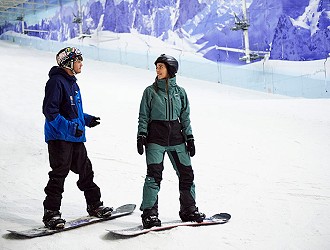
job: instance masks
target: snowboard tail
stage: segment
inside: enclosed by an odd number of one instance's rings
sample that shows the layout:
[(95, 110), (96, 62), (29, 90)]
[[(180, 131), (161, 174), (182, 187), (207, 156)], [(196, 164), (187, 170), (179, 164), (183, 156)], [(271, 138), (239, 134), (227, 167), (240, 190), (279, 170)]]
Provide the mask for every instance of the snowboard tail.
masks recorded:
[(144, 229), (142, 225), (130, 228), (115, 230), (107, 230), (111, 233), (115, 235), (131, 237), (129, 236), (137, 236), (143, 234), (145, 234), (151, 232), (168, 230), (174, 228), (181, 226), (187, 226), (196, 227), (210, 225), (222, 224), (226, 223), (230, 220), (231, 216), (230, 214), (226, 213), (220, 213), (204, 219), (203, 222), (199, 223), (195, 222), (183, 222), (179, 220), (164, 222), (161, 223), (163, 224), (159, 227), (153, 227), (149, 229)]
[(67, 221), (62, 229), (57, 229), (53, 230), (45, 227), (41, 227), (19, 231), (11, 230), (7, 230), (12, 234), (22, 236), (30, 238), (39, 237), (43, 236), (50, 235), (61, 232), (70, 230), (84, 226), (96, 223), (114, 219), (131, 214), (135, 210), (136, 206), (135, 204), (127, 204), (117, 208), (113, 211), (111, 216), (106, 218), (101, 218), (90, 216), (85, 216), (69, 221)]

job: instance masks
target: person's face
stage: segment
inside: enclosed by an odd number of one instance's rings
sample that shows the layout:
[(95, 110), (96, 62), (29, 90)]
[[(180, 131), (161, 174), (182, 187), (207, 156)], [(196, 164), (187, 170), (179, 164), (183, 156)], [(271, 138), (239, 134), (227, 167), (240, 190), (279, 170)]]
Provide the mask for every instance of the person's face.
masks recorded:
[(157, 63), (156, 68), (157, 78), (159, 79), (163, 79), (168, 77), (168, 72), (166, 67), (164, 63)]
[(77, 75), (78, 74), (81, 73), (81, 69), (83, 65), (82, 60), (77, 59), (74, 63), (73, 65), (73, 69)]

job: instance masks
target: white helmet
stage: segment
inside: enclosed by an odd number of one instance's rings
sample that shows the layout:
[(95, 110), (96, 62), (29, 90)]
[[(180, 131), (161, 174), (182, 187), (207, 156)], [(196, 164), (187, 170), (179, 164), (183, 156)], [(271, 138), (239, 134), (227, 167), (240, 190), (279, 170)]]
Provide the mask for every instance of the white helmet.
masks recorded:
[(56, 58), (57, 64), (61, 67), (70, 69), (74, 74), (73, 66), (74, 62), (78, 60), (83, 61), (83, 59), (82, 54), (78, 48), (72, 47), (67, 47), (62, 49), (57, 53)]

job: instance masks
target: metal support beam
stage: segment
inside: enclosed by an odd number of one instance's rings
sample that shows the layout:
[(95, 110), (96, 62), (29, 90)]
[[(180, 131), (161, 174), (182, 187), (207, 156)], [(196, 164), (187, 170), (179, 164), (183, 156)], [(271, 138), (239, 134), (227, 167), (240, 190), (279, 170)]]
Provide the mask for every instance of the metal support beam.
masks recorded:
[(17, 16), (23, 16), (28, 14), (40, 12), (45, 10), (49, 7), (54, 7), (58, 6), (59, 7), (61, 3), (66, 2), (72, 2), (75, 0), (62, 0), (60, 3), (60, 0), (0, 0), (0, 25), (2, 25), (7, 21), (11, 21), (16, 20)]

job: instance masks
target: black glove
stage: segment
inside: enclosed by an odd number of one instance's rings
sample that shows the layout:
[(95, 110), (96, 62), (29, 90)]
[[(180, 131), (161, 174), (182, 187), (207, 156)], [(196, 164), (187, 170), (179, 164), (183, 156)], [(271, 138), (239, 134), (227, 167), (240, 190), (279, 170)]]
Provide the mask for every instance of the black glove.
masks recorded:
[(137, 138), (137, 150), (140, 155), (142, 155), (144, 151), (144, 150), (143, 146), (147, 144), (146, 136), (142, 135), (139, 135)]
[(81, 137), (83, 134), (83, 130), (80, 130), (78, 124), (76, 124), (76, 131), (74, 136), (77, 137)]
[(100, 117), (97, 117), (93, 116), (90, 122), (89, 127), (94, 127), (100, 124), (99, 119), (100, 121)]
[(190, 139), (188, 135), (187, 144), (187, 149), (191, 157), (193, 157), (195, 154), (195, 148), (194, 139), (191, 135)]

